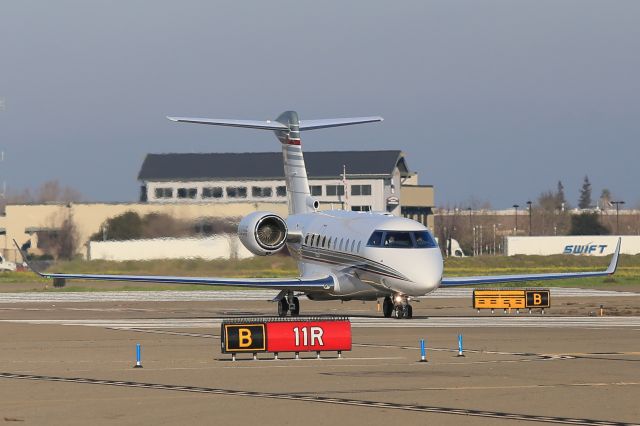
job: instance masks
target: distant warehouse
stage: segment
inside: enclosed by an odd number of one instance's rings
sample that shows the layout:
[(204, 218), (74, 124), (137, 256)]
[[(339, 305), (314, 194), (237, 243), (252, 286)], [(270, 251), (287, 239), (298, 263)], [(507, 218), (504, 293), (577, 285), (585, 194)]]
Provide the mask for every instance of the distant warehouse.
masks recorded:
[[(177, 202), (202, 203), (235, 203), (239, 202), (286, 203), (287, 198), (283, 169), (283, 158), (280, 152), (258, 153), (197, 153), (147, 154), (137, 178), (142, 182), (139, 201), (151, 203), (173, 203)], [(319, 201), (322, 209), (349, 209), (355, 211), (382, 211), (413, 218), (433, 228), (434, 188), (430, 185), (418, 185), (418, 174), (409, 170), (403, 153), (398, 150), (383, 151), (352, 151), (304, 152), (311, 195)], [(343, 175), (346, 171), (346, 186)]]

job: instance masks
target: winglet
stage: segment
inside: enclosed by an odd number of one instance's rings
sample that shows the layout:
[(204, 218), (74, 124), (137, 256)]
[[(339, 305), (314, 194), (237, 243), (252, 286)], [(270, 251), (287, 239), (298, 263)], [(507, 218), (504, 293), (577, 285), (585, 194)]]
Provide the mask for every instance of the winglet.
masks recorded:
[(16, 248), (20, 254), (23, 261), (33, 272), (42, 277), (48, 277), (42, 273), (33, 266), (31, 262), (27, 259), (27, 254), (21, 249), (19, 245), (15, 239), (13, 239), (14, 244)]
[(618, 240), (617, 245), (609, 266), (606, 271), (607, 274), (612, 275), (615, 273), (617, 268), (620, 251), (621, 245), (621, 239), (619, 236)]

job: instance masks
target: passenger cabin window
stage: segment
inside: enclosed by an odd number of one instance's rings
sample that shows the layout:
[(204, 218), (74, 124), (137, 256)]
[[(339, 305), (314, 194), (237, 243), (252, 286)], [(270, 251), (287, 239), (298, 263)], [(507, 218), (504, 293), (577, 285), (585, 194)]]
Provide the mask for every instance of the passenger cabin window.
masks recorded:
[(286, 186), (277, 186), (276, 189), (276, 195), (279, 197), (284, 197), (287, 195)]
[(366, 246), (375, 247), (404, 248), (434, 248), (438, 246), (431, 234), (427, 231), (374, 231), (371, 236)]

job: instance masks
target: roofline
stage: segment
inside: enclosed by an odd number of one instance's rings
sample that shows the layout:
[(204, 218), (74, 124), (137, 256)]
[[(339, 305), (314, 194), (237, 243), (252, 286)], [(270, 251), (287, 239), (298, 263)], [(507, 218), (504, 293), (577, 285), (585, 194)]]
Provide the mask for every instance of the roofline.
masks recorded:
[[(233, 177), (221, 177), (199, 178), (194, 178), (186, 180), (182, 179), (139, 179), (137, 180), (146, 183), (151, 182), (206, 182), (229, 181), (257, 181), (278, 180), (285, 181), (285, 176), (273, 177), (259, 177), (235, 176)], [(392, 177), (392, 174), (351, 174), (347, 173), (347, 179), (382, 179)], [(342, 180), (342, 175), (334, 175), (332, 176), (308, 176), (308, 180), (320, 179), (333, 180)]]

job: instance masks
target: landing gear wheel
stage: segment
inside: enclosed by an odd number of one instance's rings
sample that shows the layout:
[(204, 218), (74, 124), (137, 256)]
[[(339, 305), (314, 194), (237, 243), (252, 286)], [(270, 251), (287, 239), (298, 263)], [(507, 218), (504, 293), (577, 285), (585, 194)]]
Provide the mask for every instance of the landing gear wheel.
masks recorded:
[(394, 309), (393, 302), (392, 303), (390, 296), (389, 298), (388, 296), (384, 298), (383, 307), (383, 314), (385, 318), (390, 318), (392, 315)]
[(394, 318), (397, 319), (402, 319), (404, 316), (404, 311), (403, 306), (399, 305), (395, 306), (393, 313)]
[(412, 305), (405, 305), (403, 311), (404, 317), (408, 319), (411, 318), (413, 318), (413, 308), (410, 306)]
[(291, 316), (298, 316), (300, 311), (300, 303), (298, 298), (293, 296), (292, 303), (290, 306), (290, 310)]
[(288, 311), (289, 311), (289, 305), (286, 299), (284, 298), (283, 298), (278, 301), (278, 316), (280, 317), (284, 317), (286, 316)]

